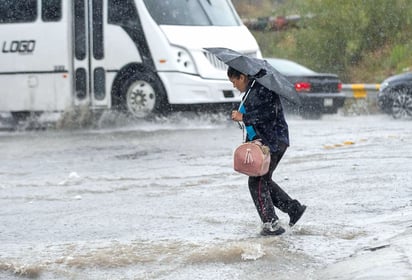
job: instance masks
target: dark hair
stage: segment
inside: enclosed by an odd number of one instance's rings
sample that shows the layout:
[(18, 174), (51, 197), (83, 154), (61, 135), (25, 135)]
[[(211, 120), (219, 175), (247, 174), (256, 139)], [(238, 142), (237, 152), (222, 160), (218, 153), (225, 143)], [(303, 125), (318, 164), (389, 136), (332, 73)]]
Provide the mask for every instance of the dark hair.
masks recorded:
[(227, 71), (227, 76), (230, 78), (234, 77), (235, 78), (240, 78), (240, 76), (244, 73), (242, 73), (235, 69), (229, 66), (228, 70)]

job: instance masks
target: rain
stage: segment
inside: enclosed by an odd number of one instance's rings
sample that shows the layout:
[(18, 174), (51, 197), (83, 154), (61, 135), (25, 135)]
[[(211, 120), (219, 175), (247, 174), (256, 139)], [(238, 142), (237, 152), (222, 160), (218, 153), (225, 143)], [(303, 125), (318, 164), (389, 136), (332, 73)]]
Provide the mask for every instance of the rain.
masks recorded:
[[(291, 144), (273, 176), (274, 180), (292, 196), (308, 206), (306, 212), (295, 226), (290, 227), (288, 214), (275, 210), (286, 233), (279, 236), (260, 236), (261, 222), (249, 193), (246, 176), (233, 171), (233, 151), (244, 139), (244, 132), (230, 118), (230, 112), (241, 96), (227, 80), (214, 83), (223, 65), (204, 51), (208, 47), (236, 47), (235, 38), (218, 31), (231, 27), (241, 19), (232, 12), (232, 6), (211, 0), (175, 1), (125, 1), (109, 0), (95, 7), (99, 12), (89, 14), (87, 1), (73, 1), (73, 9), (67, 9), (72, 1), (43, 1), (25, 0), (13, 11), (13, 1), (0, 1), (0, 69), (0, 279), (14, 280), (21, 279), (155, 279), (159, 280), (218, 279), (348, 280), (353, 279), (412, 279), (412, 188), (410, 180), (412, 161), (412, 123), (410, 118), (396, 118), (378, 109), (378, 89), (372, 86), (356, 98), (348, 81), (342, 89), (346, 95), (345, 104), (334, 113), (316, 114), (317, 118), (305, 118), (296, 110), (286, 110)], [(31, 36), (25, 30), (16, 38), (14, 26), (27, 25), (19, 19), (58, 25), (72, 12), (85, 19), (67, 29), (77, 40), (71, 48), (62, 47), (72, 57), (67, 61), (52, 47), (42, 51), (44, 36)], [(225, 46), (208, 45), (207, 31), (196, 37), (197, 29), (187, 29), (187, 37), (177, 33), (178, 26), (192, 20), (203, 27), (213, 24), (216, 39)], [(136, 20), (136, 16), (150, 18), (149, 24), (164, 26), (162, 33), (169, 40), (160, 40), (158, 45), (151, 44), (154, 34), (138, 35), (143, 30)], [(344, 59), (329, 69), (322, 65), (329, 58), (325, 55), (324, 60), (312, 66), (338, 72), (340, 77), (349, 80), (351, 66)], [(25, 73), (23, 67), (31, 64), (39, 53), (48, 56), (43, 65), (54, 66), (53, 70)], [(270, 2), (274, 7), (286, 1), (231, 1), (241, 16), (243, 8)], [(85, 27), (111, 31), (111, 36), (90, 36), (77, 29)], [(129, 55), (145, 65), (144, 71), (132, 63), (119, 70), (116, 65), (127, 61)], [(243, 52), (257, 56), (254, 41), (245, 40)], [(195, 17), (182, 8), (183, 4), (190, 4), (192, 9), (205, 11)], [(222, 90), (224, 100), (212, 100), (211, 88)], [(162, 56), (160, 44), (169, 44), (173, 45), (168, 53), (172, 58)], [(181, 81), (171, 70), (172, 66), (190, 78)], [(132, 38), (134, 44), (113, 44), (117, 40)], [(283, 32), (283, 26), (261, 33), (252, 33), (258, 37), (266, 32)], [(26, 60), (30, 63), (13, 65), (7, 70), (6, 63)], [(123, 52), (115, 60), (110, 45)], [(310, 56), (325, 50), (308, 50), (306, 55)], [(196, 67), (197, 58), (209, 66)], [(99, 21), (106, 8), (108, 20)], [(26, 12), (33, 10), (42, 11), (42, 16)], [(361, 81), (372, 84), (365, 73)], [(42, 88), (49, 81), (53, 91)], [(42, 78), (51, 73), (56, 76), (49, 80)], [(356, 52), (356, 37), (350, 45)], [(146, 5), (150, 10), (138, 14)], [(180, 48), (179, 41), (188, 45)], [(193, 81), (197, 76), (206, 78)], [(7, 31), (3, 26), (14, 27)]]
[(396, 121), (385, 115), (357, 116), (329, 115), (321, 120), (308, 121), (292, 115), (288, 117), (292, 143), (274, 177), (289, 193), (309, 205), (307, 212), (294, 228), (288, 228), (288, 216), (278, 211), (281, 222), (288, 231), (280, 237), (260, 237), (258, 217), (248, 191), (246, 177), (232, 170), (232, 151), (242, 140), (242, 131), (222, 115), (194, 115), (190, 113), (176, 113), (166, 120), (136, 124), (128, 122), (114, 127), (106, 120), (99, 129), (91, 129), (1, 132), (1, 174), (0, 195), (2, 207), (0, 230), (1, 234), (0, 275), (2, 279), (18, 279), (28, 277), (44, 279), (254, 279), (267, 276), (283, 279), (352, 279), (362, 274), (367, 279), (379, 279), (383, 275), (396, 279), (407, 279), (411, 276), (410, 258), (412, 241), (410, 169), (412, 141), (412, 122)]

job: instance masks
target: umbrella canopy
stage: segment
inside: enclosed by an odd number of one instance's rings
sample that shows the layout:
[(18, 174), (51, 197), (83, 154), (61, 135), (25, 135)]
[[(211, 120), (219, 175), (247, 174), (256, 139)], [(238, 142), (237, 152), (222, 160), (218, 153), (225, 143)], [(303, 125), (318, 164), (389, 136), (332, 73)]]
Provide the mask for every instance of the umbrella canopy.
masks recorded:
[(240, 72), (249, 76), (268, 89), (285, 98), (291, 102), (296, 104), (300, 104), (300, 98), (293, 85), (290, 81), (265, 60), (251, 57), (227, 48), (204, 48), (208, 51), (215, 55), (221, 61)]

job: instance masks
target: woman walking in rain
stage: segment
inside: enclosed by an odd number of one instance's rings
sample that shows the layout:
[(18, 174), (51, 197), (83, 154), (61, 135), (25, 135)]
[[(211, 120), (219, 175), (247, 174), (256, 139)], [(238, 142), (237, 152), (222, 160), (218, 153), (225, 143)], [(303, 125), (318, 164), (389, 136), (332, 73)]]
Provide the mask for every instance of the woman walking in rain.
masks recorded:
[(285, 232), (284, 228), (280, 226), (278, 217), (275, 212), (275, 207), (288, 214), (290, 219), (289, 226), (293, 226), (302, 216), (307, 207), (301, 204), (298, 200), (291, 198), (277, 183), (272, 180), (272, 175), (283, 156), (289, 144), (289, 139), (288, 126), (285, 120), (282, 106), (279, 95), (263, 86), (257, 81), (229, 66), (227, 74), (234, 87), (241, 92), (246, 92), (243, 98), (240, 109), (236, 111), (232, 111), (231, 117), (233, 121), (241, 122), (245, 125), (247, 134), (246, 141), (250, 141), (259, 139), (270, 148), (271, 160), (268, 173), (259, 177), (249, 177), (248, 182), (250, 192), (259, 215), (263, 223), (261, 235), (279, 235)]

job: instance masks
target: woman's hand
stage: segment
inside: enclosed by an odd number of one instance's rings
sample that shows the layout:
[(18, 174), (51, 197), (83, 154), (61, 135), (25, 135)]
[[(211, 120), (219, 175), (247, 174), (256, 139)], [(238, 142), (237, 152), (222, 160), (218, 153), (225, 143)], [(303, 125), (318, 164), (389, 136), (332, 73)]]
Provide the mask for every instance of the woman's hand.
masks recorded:
[(233, 121), (243, 121), (243, 114), (238, 111), (234, 110), (231, 115)]

